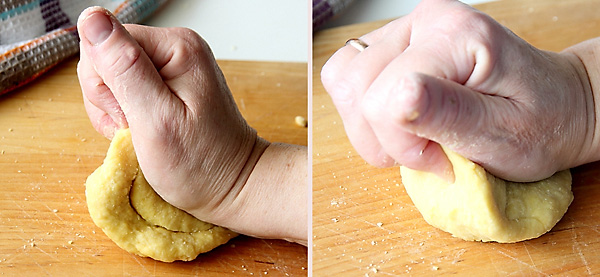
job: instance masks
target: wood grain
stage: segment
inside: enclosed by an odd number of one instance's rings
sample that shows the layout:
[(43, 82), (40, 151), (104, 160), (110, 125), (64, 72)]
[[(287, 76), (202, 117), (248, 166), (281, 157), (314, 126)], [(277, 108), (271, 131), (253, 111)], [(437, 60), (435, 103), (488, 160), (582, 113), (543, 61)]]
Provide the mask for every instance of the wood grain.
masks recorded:
[[(129, 254), (115, 245), (92, 221), (88, 213), (84, 193), (84, 182), (88, 175), (101, 164), (108, 148), (109, 141), (95, 132), (88, 119), (82, 103), (81, 93), (76, 74), (77, 59), (73, 58), (32, 83), (0, 98), (0, 273), (10, 275), (83, 275), (87, 276), (108, 275), (197, 275), (205, 276), (218, 275), (307, 275), (307, 249), (299, 245), (278, 240), (264, 240), (241, 236), (207, 254), (202, 254), (192, 262), (163, 263)], [(282, 63), (219, 61), (242, 113), (259, 134), (268, 140), (307, 145), (307, 129), (295, 125), (294, 116), (301, 115), (307, 118), (307, 65), (300, 63)]]
[[(314, 276), (365, 276), (458, 274), (481, 276), (516, 275), (521, 276), (561, 274), (574, 275), (600, 274), (600, 202), (600, 163), (589, 164), (572, 170), (574, 179), (573, 188), (575, 199), (565, 216), (551, 232), (537, 239), (511, 244), (465, 242), (426, 224), (404, 191), (398, 168), (379, 169), (366, 164), (354, 150), (346, 137), (341, 120), (321, 84), (319, 73), (324, 63), (348, 38), (357, 37), (382, 26), (390, 20), (386, 20), (325, 30), (314, 35), (313, 52), (313, 262)], [(563, 1), (527, 1), (505, 0), (476, 6), (537, 47), (557, 51), (574, 44), (600, 35), (600, 2), (591, 0)]]

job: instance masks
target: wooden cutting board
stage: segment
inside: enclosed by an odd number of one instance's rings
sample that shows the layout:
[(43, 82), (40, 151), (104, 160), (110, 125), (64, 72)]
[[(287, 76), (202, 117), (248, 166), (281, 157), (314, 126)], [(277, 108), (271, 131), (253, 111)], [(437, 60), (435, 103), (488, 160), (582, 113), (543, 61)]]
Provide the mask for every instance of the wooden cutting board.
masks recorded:
[[(520, 276), (560, 274), (571, 275), (600, 274), (600, 170), (600, 163), (586, 165), (573, 170), (573, 191), (575, 198), (566, 215), (551, 232), (537, 239), (511, 244), (465, 242), (427, 224), (416, 209), (404, 190), (398, 168), (379, 169), (365, 163), (353, 149), (346, 137), (341, 120), (320, 81), (320, 70), (327, 59), (349, 38), (358, 37), (385, 24), (388, 20), (342, 27), (315, 33), (313, 48), (313, 269), (315, 276), (363, 276), (463, 274), (477, 276), (500, 275), (515, 275)], [(568, 46), (600, 35), (600, 1), (593, 0), (561, 1), (506, 0), (479, 5), (475, 7), (487, 13), (536, 46), (548, 50), (559, 51)]]
[[(107, 275), (167, 275), (218, 275), (234, 274), (257, 275), (307, 275), (307, 247), (279, 240), (264, 240), (241, 236), (207, 254), (202, 254), (192, 262), (165, 263), (129, 254), (115, 245), (92, 221), (87, 210), (84, 183), (88, 175), (101, 164), (110, 142), (97, 133), (90, 124), (83, 106), (81, 93), (76, 74), (77, 58), (72, 58), (31, 83), (0, 98), (0, 273), (11, 276), (74, 275), (90, 276)], [(294, 119), (298, 114), (307, 118), (307, 64), (281, 63), (219, 61), (242, 113), (259, 134), (268, 140), (307, 145), (307, 129), (294, 124)]]

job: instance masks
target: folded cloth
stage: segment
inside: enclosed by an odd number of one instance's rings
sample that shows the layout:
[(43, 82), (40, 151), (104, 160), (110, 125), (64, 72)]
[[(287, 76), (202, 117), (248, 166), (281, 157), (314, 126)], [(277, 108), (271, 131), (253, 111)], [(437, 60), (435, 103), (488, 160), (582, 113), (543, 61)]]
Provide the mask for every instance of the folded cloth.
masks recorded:
[(316, 30), (324, 24), (333, 18), (342, 11), (346, 9), (354, 0), (313, 0), (313, 30)]
[(151, 14), (167, 0), (0, 0), (0, 96), (34, 79), (58, 63), (75, 54), (79, 51), (79, 39), (76, 26), (78, 16), (84, 9), (90, 6), (102, 6), (112, 11), (122, 23), (135, 23), (139, 22)]

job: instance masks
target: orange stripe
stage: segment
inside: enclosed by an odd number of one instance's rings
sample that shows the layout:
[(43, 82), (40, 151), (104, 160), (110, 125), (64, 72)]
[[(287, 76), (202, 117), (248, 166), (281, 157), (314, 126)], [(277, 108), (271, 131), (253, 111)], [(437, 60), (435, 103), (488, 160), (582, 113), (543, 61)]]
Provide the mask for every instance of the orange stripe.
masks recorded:
[(129, 1), (126, 0), (118, 6), (114, 11), (113, 14), (116, 14), (120, 12)]

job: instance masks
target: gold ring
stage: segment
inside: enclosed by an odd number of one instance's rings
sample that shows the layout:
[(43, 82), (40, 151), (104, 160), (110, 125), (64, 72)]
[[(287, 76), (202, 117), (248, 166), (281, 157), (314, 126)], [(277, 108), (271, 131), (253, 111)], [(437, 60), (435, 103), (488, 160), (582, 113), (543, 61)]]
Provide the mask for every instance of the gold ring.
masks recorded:
[(369, 45), (361, 40), (356, 38), (352, 38), (346, 41), (345, 45), (349, 45), (361, 52), (365, 50)]

